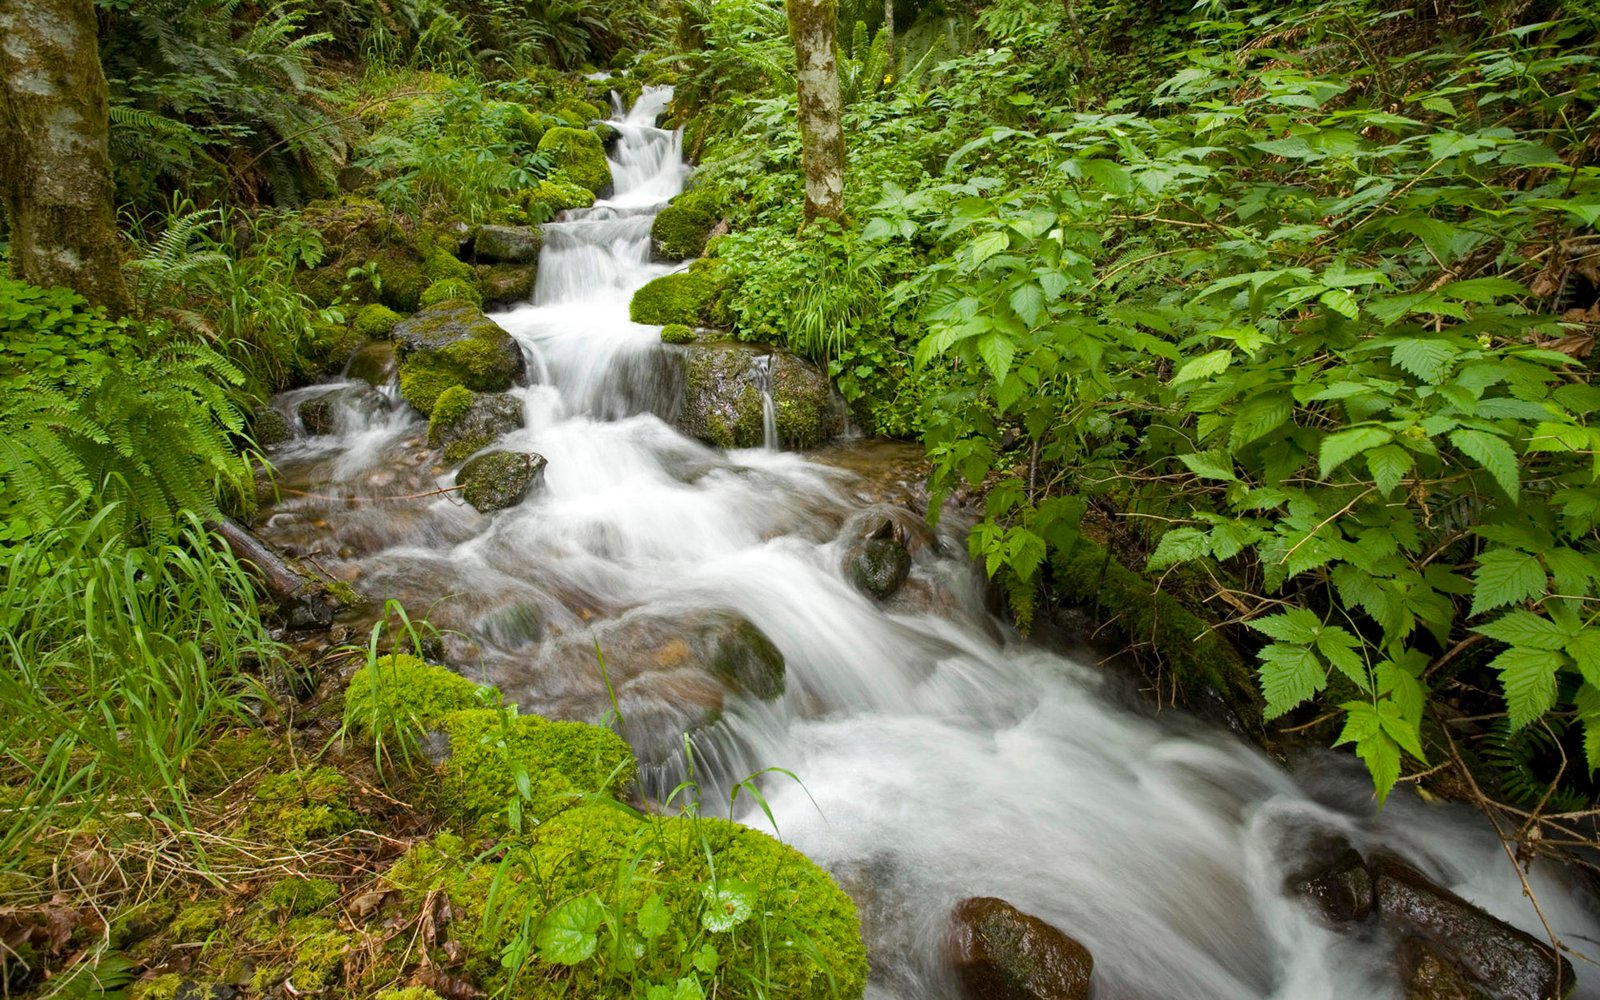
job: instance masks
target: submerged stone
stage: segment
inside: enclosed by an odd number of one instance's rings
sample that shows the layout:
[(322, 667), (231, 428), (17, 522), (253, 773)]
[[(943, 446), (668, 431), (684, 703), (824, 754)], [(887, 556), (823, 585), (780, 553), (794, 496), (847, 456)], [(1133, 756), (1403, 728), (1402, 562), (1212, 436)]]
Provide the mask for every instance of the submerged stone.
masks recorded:
[(351, 417), (368, 418), (388, 409), (388, 401), (369, 384), (358, 383), (330, 388), (327, 392), (301, 402), (296, 411), (302, 425), (309, 434), (316, 435), (334, 434), (346, 428), (340, 425)]
[(481, 454), (467, 462), (457, 474), (455, 481), (462, 489), (463, 498), (481, 512), (487, 513), (515, 506), (523, 500), (542, 474), (546, 461), (542, 456), (532, 453), (489, 451)]
[(1306, 901), (1330, 925), (1338, 926), (1364, 921), (1373, 909), (1374, 893), (1371, 876), (1364, 859), (1342, 836), (1324, 833), (1312, 837), (1308, 860), (1285, 880), (1286, 891)]

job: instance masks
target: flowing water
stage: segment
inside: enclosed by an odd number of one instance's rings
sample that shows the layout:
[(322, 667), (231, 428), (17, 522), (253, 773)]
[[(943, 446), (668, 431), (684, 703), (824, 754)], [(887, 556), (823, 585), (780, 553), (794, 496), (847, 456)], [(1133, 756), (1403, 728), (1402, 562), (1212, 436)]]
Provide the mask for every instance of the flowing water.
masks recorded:
[[(684, 774), (676, 739), (685, 726), (703, 722), (697, 759), (709, 791), (767, 765), (790, 769), (804, 781), (765, 784), (781, 836), (833, 871), (860, 904), (874, 968), (869, 996), (905, 1000), (954, 996), (937, 947), (950, 906), (965, 895), (998, 895), (1070, 932), (1094, 952), (1098, 1000), (1331, 1000), (1398, 997), (1391, 942), (1327, 931), (1280, 889), (1310, 828), (1340, 831), (1362, 850), (1389, 849), (1497, 915), (1543, 936), (1496, 839), (1470, 811), (1423, 804), (1404, 790), (1375, 818), (1364, 774), (1331, 754), (1289, 773), (1229, 732), (1169, 713), (1154, 719), (1094, 667), (1023, 645), (987, 613), (956, 524), (918, 534), (911, 577), (899, 597), (882, 606), (848, 584), (839, 566), (872, 492), (852, 467), (871, 446), (847, 446), (828, 460), (761, 448), (723, 453), (681, 436), (668, 423), (676, 401), (657, 330), (628, 321), (631, 291), (671, 267), (650, 262), (650, 220), (686, 178), (677, 135), (653, 126), (670, 93), (649, 89), (630, 114), (618, 113), (614, 196), (549, 224), (533, 303), (495, 316), (527, 350), (536, 384), (521, 390), (526, 423), (496, 446), (536, 451), (550, 460), (544, 484), (520, 506), (487, 518), (434, 491), (452, 477), (418, 441), (422, 424), (401, 405), (345, 407), (334, 434), (291, 441), (273, 456), (293, 488), (261, 526), (270, 539), (318, 561), (376, 598), (395, 596), (449, 630), (448, 654), (463, 672), (497, 683), (527, 711), (597, 720), (610, 708), (592, 651), (606, 648), (620, 708), (657, 794)], [(787, 689), (772, 702), (726, 692), (664, 654), (641, 666), (630, 662), (629, 643), (658, 637), (714, 611), (753, 621), (785, 655)], [(1531, 877), (1550, 922), (1578, 947), (1600, 950), (1588, 898), (1536, 864)], [(768, 826), (753, 809), (742, 820)]]

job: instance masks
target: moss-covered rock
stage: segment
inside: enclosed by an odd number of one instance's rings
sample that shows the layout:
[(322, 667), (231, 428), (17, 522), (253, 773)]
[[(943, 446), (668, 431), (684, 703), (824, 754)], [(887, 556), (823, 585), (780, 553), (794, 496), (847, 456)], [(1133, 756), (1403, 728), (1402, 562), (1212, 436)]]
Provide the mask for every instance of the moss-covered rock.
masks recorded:
[(327, 879), (295, 876), (285, 879), (273, 885), (263, 896), (264, 901), (280, 911), (297, 916), (309, 915), (331, 904), (340, 894), (336, 884)]
[(608, 122), (596, 122), (590, 128), (600, 140), (604, 149), (609, 153), (621, 138), (622, 134), (620, 130)]
[(388, 402), (372, 385), (365, 382), (331, 387), (326, 391), (302, 401), (295, 412), (306, 432), (313, 435), (327, 435), (352, 428), (358, 423), (388, 409)]
[(708, 237), (721, 218), (714, 190), (707, 188), (697, 188), (680, 195), (658, 214), (652, 226), (652, 243), (656, 255), (662, 259), (676, 261), (700, 256), (704, 251)]
[(486, 225), (479, 228), (473, 242), (473, 256), (481, 263), (493, 264), (498, 263), (525, 264), (538, 262), (543, 245), (543, 231), (536, 226), (518, 226)]
[(429, 423), (429, 446), (442, 449), (447, 461), (458, 462), (490, 444), (501, 435), (521, 427), (524, 419), (523, 404), (519, 398), (505, 393), (475, 393), (456, 385), (440, 395)]
[(430, 664), (414, 656), (396, 653), (358, 669), (348, 683), (345, 695), (345, 719), (348, 727), (366, 736), (396, 736), (406, 731), (417, 732), (437, 728), (445, 717), (454, 712), (499, 704), (499, 693), (493, 688), (478, 684), (445, 667)]
[(468, 303), (453, 301), (434, 305), (401, 322), (392, 333), (398, 349), (400, 389), (405, 399), (423, 413), (430, 414), (440, 394), (455, 384), (481, 392), (502, 392), (524, 378), (524, 361), (521, 349), (506, 331)]
[[(498, 956), (517, 929), (517, 920), (484, 921), (492, 885), (504, 913), (539, 916), (566, 902), (592, 894), (636, 913), (653, 897), (667, 923), (647, 938), (640, 969), (649, 979), (672, 981), (688, 967), (678, 965), (696, 939), (712, 943), (717, 957), (700, 967), (700, 983), (706, 995), (737, 994), (741, 983), (733, 967), (760, 968), (772, 984), (772, 995), (808, 1000), (856, 1000), (863, 995), (867, 964), (854, 905), (824, 872), (797, 851), (761, 833), (729, 821), (711, 818), (643, 816), (599, 803), (577, 805), (534, 826), (525, 836), (506, 842), (503, 864), (475, 862), (456, 838), (414, 850), (391, 874), (391, 879), (418, 896), (436, 887), (444, 889), (464, 925), (478, 930), (465, 938), (464, 971), (489, 990), (505, 980)], [(579, 996), (622, 999), (634, 995), (627, 977), (601, 978), (599, 962), (560, 968), (535, 959), (519, 983), (524, 995), (538, 999)], [(618, 870), (650, 873), (618, 884)], [(503, 866), (521, 876), (510, 880), (499, 874)]]
[(278, 444), (293, 438), (293, 429), (279, 411), (269, 406), (264, 406), (253, 412), (250, 429), (251, 435), (257, 445), (264, 448)]
[[(785, 447), (812, 448), (826, 441), (843, 430), (843, 418), (826, 377), (815, 367), (794, 355), (780, 350), (730, 342), (696, 343), (671, 349), (683, 367), (684, 396), (676, 424), (683, 433), (723, 448), (759, 447), (764, 442), (763, 378), (772, 396), (779, 440)], [(764, 375), (759, 359), (770, 358)]]
[(694, 330), (687, 325), (674, 323), (663, 326), (661, 333), (661, 339), (663, 343), (677, 345), (687, 344), (695, 342), (696, 338)]
[(574, 182), (563, 173), (557, 172), (521, 194), (520, 201), (526, 223), (536, 225), (551, 221), (559, 212), (571, 209), (591, 207), (596, 199), (594, 192)]
[(524, 805), (525, 813), (545, 820), (571, 805), (577, 793), (620, 794), (635, 778), (635, 762), (627, 743), (609, 729), (571, 721), (548, 721), (533, 715), (513, 715), (500, 710), (472, 709), (447, 715), (441, 724), (450, 746), (440, 785), (442, 801), (450, 812), (465, 819), (495, 821), (519, 793), (519, 774), (527, 775), (530, 799)]
[(477, 267), (478, 283), (483, 292), (483, 300), (486, 308), (505, 308), (530, 301), (534, 292), (537, 276), (536, 264), (517, 265), (511, 264), (497, 264)]
[(548, 131), (539, 142), (538, 150), (548, 155), (559, 170), (572, 182), (598, 195), (606, 191), (613, 184), (610, 169), (600, 138), (585, 128), (556, 127)]
[(675, 272), (655, 279), (641, 287), (634, 295), (630, 303), (630, 316), (635, 323), (654, 325), (680, 324), (690, 326), (726, 327), (728, 318), (724, 301), (728, 283), (718, 261), (698, 260), (685, 271)]
[(303, 376), (313, 380), (341, 372), (355, 351), (365, 342), (365, 338), (348, 325), (315, 320), (311, 324), (309, 337), (299, 346), (300, 366)]
[(366, 340), (383, 340), (389, 337), (396, 325), (401, 321), (402, 317), (392, 309), (380, 304), (373, 303), (362, 307), (355, 317), (351, 328)]
[(574, 97), (559, 102), (552, 110), (552, 114), (574, 129), (587, 129), (592, 122), (607, 117), (601, 107), (593, 103)]
[(546, 461), (542, 456), (531, 453), (500, 451), (490, 451), (477, 455), (462, 467), (455, 478), (455, 484), (462, 488), (462, 497), (477, 510), (486, 513), (505, 509), (520, 503), (541, 478)]
[(397, 375), (396, 345), (386, 340), (369, 341), (356, 351), (347, 365), (344, 373), (347, 379), (363, 381), (375, 387), (384, 387)]
[(475, 283), (455, 278), (450, 278), (435, 282), (426, 289), (419, 300), (419, 305), (424, 308), (444, 302), (465, 302), (480, 308), (483, 306), (481, 293)]

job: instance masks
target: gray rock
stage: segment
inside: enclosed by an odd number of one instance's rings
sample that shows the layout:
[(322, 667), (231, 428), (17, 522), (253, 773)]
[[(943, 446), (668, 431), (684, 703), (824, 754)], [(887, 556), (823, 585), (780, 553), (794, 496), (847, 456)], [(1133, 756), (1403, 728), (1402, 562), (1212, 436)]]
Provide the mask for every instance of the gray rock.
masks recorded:
[(905, 583), (911, 567), (911, 556), (903, 533), (893, 518), (884, 513), (868, 512), (865, 516), (856, 518), (847, 528), (847, 535), (852, 537), (845, 554), (842, 567), (848, 580), (860, 591), (879, 600), (887, 600)]
[(1313, 836), (1309, 845), (1307, 861), (1285, 881), (1286, 891), (1307, 901), (1327, 923), (1336, 926), (1352, 924), (1366, 919), (1374, 906), (1374, 892), (1371, 876), (1364, 859), (1343, 837), (1324, 833)]
[(297, 415), (308, 434), (319, 435), (332, 434), (349, 427), (357, 420), (370, 417), (388, 409), (388, 401), (369, 384), (357, 383), (330, 388), (327, 392), (302, 401), (297, 408)]
[(1432, 883), (1419, 872), (1395, 858), (1383, 856), (1372, 864), (1377, 913), (1399, 936), (1424, 942), (1442, 960), (1497, 1000), (1560, 1000), (1576, 985), (1571, 963), (1553, 952), (1549, 945), (1498, 919), (1456, 895)]
[(424, 413), (431, 413), (440, 393), (454, 384), (479, 392), (501, 392), (526, 381), (525, 361), (521, 348), (511, 335), (472, 304), (450, 300), (425, 308), (396, 325), (391, 335), (398, 351), (400, 391), (407, 401)]
[(952, 912), (945, 940), (945, 956), (952, 965), (969, 1000), (1084, 1000), (1088, 998), (1093, 966), (1092, 956), (1083, 945), (1045, 921), (1022, 912), (1002, 899), (986, 897), (961, 900)]
[(521, 399), (508, 393), (473, 393), (471, 405), (466, 411), (448, 420), (443, 420), (443, 406), (438, 410), (429, 425), (429, 446), (443, 450), (445, 459), (452, 462), (460, 461), (490, 444), (501, 435), (520, 428), (524, 421), (524, 408)]
[(542, 231), (537, 227), (486, 225), (478, 229), (473, 244), (474, 255), (479, 262), (488, 264), (501, 263), (522, 264), (537, 263), (543, 244)]
[(765, 378), (774, 403), (778, 436), (782, 446), (801, 449), (816, 447), (843, 430), (843, 411), (822, 371), (795, 355), (775, 348), (730, 342), (699, 342), (662, 348), (681, 364), (682, 399), (675, 423), (683, 433), (722, 448), (758, 447), (764, 442), (760, 358), (770, 358)]
[(251, 433), (256, 443), (262, 447), (269, 447), (293, 438), (293, 428), (279, 411), (271, 407), (264, 406), (253, 414), (251, 425)]
[(1405, 1000), (1481, 1000), (1483, 993), (1445, 958), (1425, 943), (1413, 939), (1402, 942), (1398, 952)]
[(533, 264), (495, 264), (478, 267), (478, 275), (485, 305), (492, 308), (499, 308), (517, 305), (531, 300), (537, 277), (537, 267)]
[(461, 487), (464, 499), (481, 512), (487, 513), (512, 507), (521, 502), (540, 478), (547, 462), (542, 456), (532, 453), (493, 451), (480, 454), (465, 464), (455, 478), (456, 485)]

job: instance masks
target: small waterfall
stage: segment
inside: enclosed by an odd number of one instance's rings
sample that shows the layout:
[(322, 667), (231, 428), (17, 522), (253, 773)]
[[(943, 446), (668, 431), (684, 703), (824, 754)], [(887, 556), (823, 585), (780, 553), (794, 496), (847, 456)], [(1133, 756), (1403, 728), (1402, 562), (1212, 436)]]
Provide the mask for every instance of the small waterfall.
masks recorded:
[(762, 396), (763, 416), (763, 445), (766, 450), (775, 451), (781, 446), (778, 437), (775, 405), (770, 386), (771, 366), (773, 359), (771, 355), (764, 355), (754, 358), (753, 363), (756, 376), (756, 383)]
[[(854, 539), (840, 529), (863, 514), (866, 476), (842, 470), (850, 457), (871, 473), (871, 444), (837, 448), (839, 468), (800, 454), (752, 449), (724, 453), (687, 439), (658, 417), (677, 397), (658, 328), (629, 321), (632, 291), (673, 267), (650, 261), (649, 228), (655, 213), (685, 182), (679, 135), (655, 126), (671, 90), (651, 87), (630, 112), (617, 109), (613, 196), (547, 225), (534, 302), (495, 316), (534, 357), (541, 384), (523, 390), (525, 423), (501, 443), (548, 457), (544, 488), (520, 506), (486, 518), (446, 496), (416, 501), (449, 482), (408, 407), (379, 408), (338, 433), (293, 441), (273, 453), (301, 493), (270, 507), (263, 531), (296, 554), (312, 555), (374, 598), (397, 597), (441, 628), (452, 663), (534, 714), (599, 720), (611, 709), (592, 651), (602, 641), (631, 740), (679, 745), (684, 726), (699, 725), (695, 758), (708, 810), (748, 773), (784, 767), (805, 783), (762, 782), (781, 838), (832, 870), (859, 903), (872, 954), (871, 1000), (949, 1000), (960, 995), (938, 947), (950, 906), (965, 895), (997, 895), (1079, 937), (1095, 955), (1096, 997), (1201, 1000), (1397, 1000), (1392, 941), (1330, 930), (1282, 889), (1305, 829), (1339, 832), (1365, 853), (1395, 851), (1445, 886), (1541, 938), (1545, 934), (1494, 834), (1471, 810), (1427, 806), (1403, 788), (1374, 816), (1367, 776), (1347, 757), (1318, 756), (1293, 774), (1226, 730), (1167, 711), (1156, 717), (1090, 664), (1025, 645), (985, 611), (982, 580), (965, 558), (964, 526), (948, 519), (914, 554), (910, 579), (886, 604), (861, 593), (842, 568)], [(653, 621), (667, 638), (708, 612), (737, 614), (765, 634), (786, 660), (783, 694), (762, 702), (672, 665), (668, 642), (627, 643), (628, 628)], [(1546, 918), (1571, 943), (1600, 938), (1592, 903), (1539, 860), (1528, 873)], [(683, 777), (682, 763), (658, 757), (644, 764), (648, 791), (673, 788)], [(770, 830), (768, 818), (741, 798), (736, 819)], [(1593, 971), (1580, 964), (1577, 997), (1597, 997)], [(770, 390), (763, 393), (766, 444), (777, 445)], [(356, 491), (401, 502), (341, 502)], [(765, 388), (777, 360), (757, 364)], [(289, 395), (286, 415), (310, 396)]]

